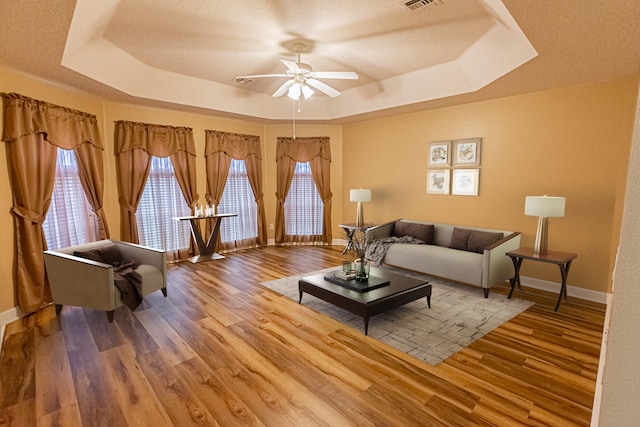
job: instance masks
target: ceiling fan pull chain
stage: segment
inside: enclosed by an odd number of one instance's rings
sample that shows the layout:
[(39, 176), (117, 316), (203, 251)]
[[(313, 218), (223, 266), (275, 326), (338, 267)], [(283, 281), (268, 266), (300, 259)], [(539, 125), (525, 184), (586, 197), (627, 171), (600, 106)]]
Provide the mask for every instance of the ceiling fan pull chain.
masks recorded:
[(292, 100), (293, 114), (293, 137), (292, 139), (296, 140), (296, 110), (295, 105), (296, 101), (294, 100)]

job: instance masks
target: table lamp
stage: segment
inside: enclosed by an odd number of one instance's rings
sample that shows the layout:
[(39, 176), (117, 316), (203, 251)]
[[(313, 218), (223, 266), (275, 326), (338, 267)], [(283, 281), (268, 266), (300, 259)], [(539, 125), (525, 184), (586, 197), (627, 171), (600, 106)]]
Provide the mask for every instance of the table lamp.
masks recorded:
[(371, 201), (371, 189), (350, 189), (350, 202), (357, 202), (357, 206), (356, 227), (362, 227), (364, 224), (363, 212), (363, 208), (362, 203)]
[(525, 215), (538, 217), (538, 223), (534, 251), (534, 255), (538, 256), (547, 254), (548, 238), (548, 217), (563, 217), (565, 209), (565, 197), (548, 196), (544, 196), (526, 196), (525, 203)]

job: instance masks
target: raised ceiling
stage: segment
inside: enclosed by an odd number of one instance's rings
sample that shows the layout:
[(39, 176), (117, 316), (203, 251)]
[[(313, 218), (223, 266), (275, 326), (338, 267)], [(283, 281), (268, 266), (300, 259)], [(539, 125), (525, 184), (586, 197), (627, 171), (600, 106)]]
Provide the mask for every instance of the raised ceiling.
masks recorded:
[(640, 4), (637, 0), (536, 2), (523, 0), (432, 0), (415, 2), (429, 5), (418, 12), (411, 12), (401, 1), (285, 0), (244, 1), (160, 0), (48, 0), (3, 0), (0, 4), (0, 64), (109, 99), (183, 109), (203, 110), (231, 116), (246, 116), (267, 120), (288, 120), (291, 116), (291, 99), (270, 97), (284, 79), (257, 79), (245, 84), (234, 81), (235, 75), (281, 73), (284, 68), (278, 57), (295, 59), (292, 44), (302, 41), (307, 47), (301, 58), (317, 70), (336, 71), (354, 70), (361, 76), (358, 81), (325, 81), (343, 92), (337, 99), (318, 94), (300, 104), (299, 120), (342, 121), (390, 114), (638, 74), (640, 70)]

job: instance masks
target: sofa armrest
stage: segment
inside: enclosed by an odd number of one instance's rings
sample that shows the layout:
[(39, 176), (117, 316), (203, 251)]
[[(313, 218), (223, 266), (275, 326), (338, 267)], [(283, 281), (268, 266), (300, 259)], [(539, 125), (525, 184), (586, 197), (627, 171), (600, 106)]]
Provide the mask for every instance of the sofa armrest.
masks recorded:
[(371, 241), (382, 238), (387, 237), (391, 237), (394, 232), (394, 227), (396, 220), (389, 222), (379, 225), (371, 227), (366, 231)]
[(118, 246), (123, 260), (134, 260), (141, 264), (151, 265), (157, 268), (162, 272), (164, 285), (165, 288), (167, 282), (166, 275), (166, 253), (164, 250), (160, 250), (123, 241), (114, 240), (113, 242)]
[(108, 311), (113, 310), (119, 305), (114, 284), (113, 269), (111, 265), (55, 251), (45, 251), (43, 254), (47, 275), (52, 293), (54, 303), (61, 305), (74, 305)]
[(512, 261), (504, 254), (520, 247), (521, 233), (514, 232), (484, 249), (482, 288), (489, 288), (495, 284), (503, 282), (513, 277), (514, 273)]

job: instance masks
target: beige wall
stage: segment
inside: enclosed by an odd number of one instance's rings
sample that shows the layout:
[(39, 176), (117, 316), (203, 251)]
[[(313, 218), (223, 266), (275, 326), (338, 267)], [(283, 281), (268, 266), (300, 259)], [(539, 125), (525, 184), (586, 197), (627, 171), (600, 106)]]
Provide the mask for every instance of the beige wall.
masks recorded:
[[(402, 217), (523, 231), (523, 244), (532, 245), (537, 220), (523, 215), (524, 196), (542, 194), (567, 196), (567, 212), (564, 218), (551, 220), (550, 245), (553, 249), (578, 252), (579, 257), (572, 268), (569, 284), (606, 292), (617, 244), (638, 81), (633, 78), (613, 82), (538, 93), (345, 125), (296, 125), (296, 136), (330, 136), (332, 146), (333, 238), (342, 238), (338, 223), (355, 219), (355, 205), (348, 200), (349, 188), (372, 188), (374, 201), (365, 205), (365, 217), (368, 222), (380, 222)], [(0, 92), (13, 92), (94, 114), (98, 117), (105, 147), (105, 208), (112, 237), (119, 238), (119, 215), (113, 151), (113, 121), (127, 120), (193, 128), (197, 151), (198, 193), (205, 194), (204, 128), (259, 135), (263, 143), (265, 205), (268, 225), (275, 221), (275, 149), (277, 136), (292, 136), (291, 124), (264, 124), (104, 101), (71, 89), (61, 88), (0, 67)], [(475, 137), (483, 137), (480, 197), (426, 195), (425, 190), (428, 141)], [(13, 222), (5, 150), (0, 151), (0, 222), (6, 242), (13, 242)], [(0, 245), (0, 258), (7, 261), (0, 264), (0, 314), (16, 305), (12, 276), (13, 245)], [(560, 279), (555, 269), (529, 267), (525, 264), (522, 274), (556, 282)]]
[[(550, 249), (578, 253), (578, 258), (571, 267), (569, 285), (605, 292), (609, 289), (613, 258), (617, 244), (638, 85), (637, 78), (536, 93), (345, 125), (343, 129), (343, 145), (344, 169), (343, 196), (347, 198), (348, 188), (372, 188), (372, 201), (365, 206), (365, 220), (378, 223), (399, 218), (407, 218), (520, 231), (523, 246), (533, 246), (537, 220), (524, 215), (524, 200), (527, 195), (558, 195), (567, 197), (566, 217), (550, 219)], [(426, 194), (427, 151), (429, 142), (482, 136), (480, 184), (478, 197)], [(559, 272), (556, 266), (524, 262), (522, 275), (559, 283)], [(355, 208), (347, 207), (345, 217), (355, 218)]]
[(629, 169), (629, 182), (626, 194), (619, 254), (614, 281), (614, 292), (611, 303), (608, 307), (605, 328), (608, 333), (603, 334), (603, 343), (596, 387), (596, 396), (591, 426), (636, 426), (640, 417), (640, 406), (629, 403), (640, 401), (640, 359), (637, 352), (640, 347), (640, 335), (637, 330), (638, 308), (640, 304), (640, 288), (637, 283), (640, 272), (638, 257), (640, 249), (640, 222), (637, 215), (640, 210), (640, 101), (636, 109), (636, 120)]

